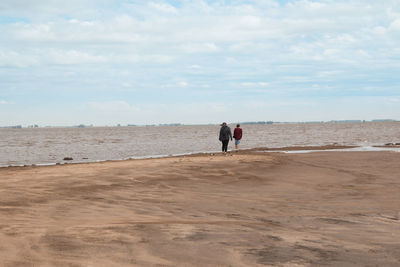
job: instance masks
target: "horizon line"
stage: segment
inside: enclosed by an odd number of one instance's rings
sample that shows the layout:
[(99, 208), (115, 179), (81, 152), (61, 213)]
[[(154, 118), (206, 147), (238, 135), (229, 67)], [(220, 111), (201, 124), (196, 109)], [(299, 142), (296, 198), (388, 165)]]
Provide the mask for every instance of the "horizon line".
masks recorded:
[[(9, 128), (13, 129), (26, 128), (79, 128), (102, 127), (151, 127), (174, 126), (190, 126), (213, 125), (218, 125), (221, 123), (165, 123), (143, 124), (126, 124), (116, 123), (118, 124), (108, 125), (82, 124), (66, 125), (40, 125), (36, 124), (22, 125), (21, 124), (15, 125), (4, 125), (0, 126), (0, 128)], [(351, 119), (346, 120), (329, 120), (295, 121), (252, 121), (232, 122), (227, 124), (236, 124), (253, 125), (260, 124), (258, 125), (271, 124), (302, 124), (325, 123), (356, 123), (379, 122), (399, 122), (400, 120), (392, 119), (375, 119), (369, 120)]]

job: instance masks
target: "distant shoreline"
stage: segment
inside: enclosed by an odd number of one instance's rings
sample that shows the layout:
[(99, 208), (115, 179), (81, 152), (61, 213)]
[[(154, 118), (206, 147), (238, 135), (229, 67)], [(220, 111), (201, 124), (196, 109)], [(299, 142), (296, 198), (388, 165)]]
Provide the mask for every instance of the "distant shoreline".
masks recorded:
[[(60, 126), (49, 125), (41, 126), (36, 124), (32, 125), (18, 125), (4, 126), (0, 126), (0, 129), (18, 129), (49, 128), (91, 128), (114, 127), (168, 127), (191, 126), (207, 126), (212, 125), (219, 126), (219, 123), (190, 124), (178, 123), (168, 123), (164, 124), (129, 124), (121, 125), (123, 124), (111, 125), (92, 125), (94, 124), (87, 125), (83, 124), (67, 126), (68, 125)], [(389, 119), (378, 119), (374, 120), (341, 120), (319, 121), (303, 121), (293, 122), (271, 121), (261, 121), (239, 122), (233, 122), (227, 124), (233, 125), (238, 123), (242, 125), (260, 125), (283, 124), (319, 124), (342, 123), (381, 123), (400, 122), (399, 120)]]

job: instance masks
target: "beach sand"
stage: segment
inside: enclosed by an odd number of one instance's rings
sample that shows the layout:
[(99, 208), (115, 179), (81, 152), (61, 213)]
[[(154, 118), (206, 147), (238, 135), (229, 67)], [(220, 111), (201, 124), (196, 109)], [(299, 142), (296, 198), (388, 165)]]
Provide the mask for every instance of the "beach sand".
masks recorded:
[(210, 154), (152, 159), (82, 164), (72, 164), (44, 167), (13, 167), (0, 169), (0, 266), (232, 266), (400, 266), (400, 153), (388, 152), (319, 152), (304, 154), (290, 154), (243, 151), (226, 155)]

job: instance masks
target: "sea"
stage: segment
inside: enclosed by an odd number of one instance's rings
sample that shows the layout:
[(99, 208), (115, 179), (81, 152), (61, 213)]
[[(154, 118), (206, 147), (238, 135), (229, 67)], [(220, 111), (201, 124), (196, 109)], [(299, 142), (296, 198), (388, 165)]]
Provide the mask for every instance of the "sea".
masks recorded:
[[(198, 153), (212, 153), (221, 151), (221, 144), (218, 140), (220, 125), (182, 125), (176, 126), (94, 127), (77, 128), (69, 127), (54, 127), (14, 129), (0, 128), (0, 167), (32, 165), (45, 165), (90, 162), (171, 156)], [(240, 145), (240, 149), (259, 148), (276, 148), (296, 146), (346, 145), (359, 146), (365, 150), (388, 143), (400, 143), (400, 122), (358, 122), (354, 123), (316, 123), (250, 124), (242, 125), (243, 133), (243, 138)], [(229, 150), (234, 149), (234, 142), (229, 142)], [(233, 131), (236, 125), (229, 125)], [(69, 157), (73, 160), (63, 160)]]

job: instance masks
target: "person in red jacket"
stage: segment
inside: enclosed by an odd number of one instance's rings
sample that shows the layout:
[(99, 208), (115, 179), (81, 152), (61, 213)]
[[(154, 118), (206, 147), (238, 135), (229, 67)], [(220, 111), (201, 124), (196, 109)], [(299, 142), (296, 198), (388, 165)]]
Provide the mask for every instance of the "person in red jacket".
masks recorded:
[(240, 140), (241, 140), (243, 132), (241, 128), (240, 129), (240, 124), (237, 124), (235, 130), (234, 128), (234, 133), (233, 137), (235, 140), (235, 149), (239, 149)]

